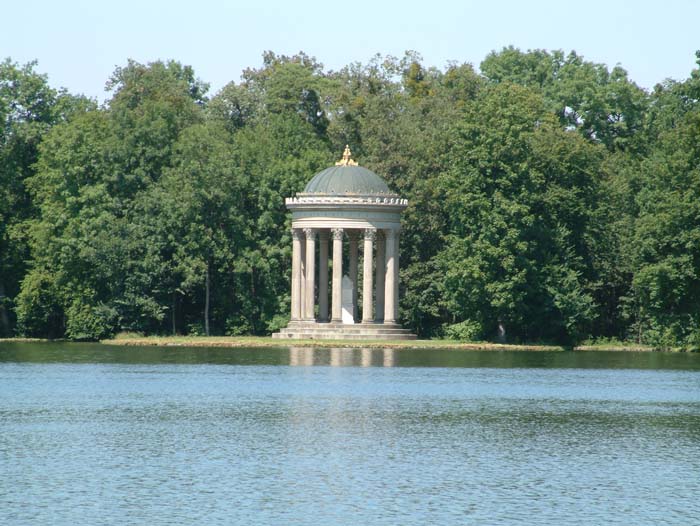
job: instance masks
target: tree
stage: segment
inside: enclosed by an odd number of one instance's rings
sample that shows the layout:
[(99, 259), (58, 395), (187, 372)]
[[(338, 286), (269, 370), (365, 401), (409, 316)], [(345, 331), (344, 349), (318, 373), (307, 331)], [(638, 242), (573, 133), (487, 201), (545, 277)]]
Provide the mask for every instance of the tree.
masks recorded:
[(310, 176), (328, 166), (334, 157), (323, 138), (319, 136), (311, 124), (298, 118), (294, 111), (284, 114), (270, 115), (264, 121), (237, 133), (234, 143), (234, 158), (242, 177), (250, 182), (250, 192), (247, 197), (245, 213), (251, 226), (251, 241), (236, 262), (234, 270), (238, 303), (235, 313), (238, 319), (231, 322), (232, 330), (239, 324), (246, 324), (253, 333), (269, 333), (287, 324), (289, 309), (289, 284), (291, 277), (291, 220), (284, 206), (285, 198), (303, 190)]
[(634, 274), (632, 283), (638, 328), (637, 335), (640, 340), (665, 348), (676, 346), (697, 349), (700, 344), (700, 236), (700, 112), (696, 110), (683, 116), (674, 128), (662, 133), (658, 144), (651, 156), (641, 163), (642, 188), (635, 198), (640, 211), (635, 221), (633, 242), (630, 247), (633, 251)]
[(442, 70), (425, 66), (415, 51), (401, 57), (381, 56), (331, 72), (305, 53), (289, 56), (265, 52), (262, 67), (248, 69), (209, 101), (203, 84), (190, 68), (173, 61), (142, 64), (132, 61), (115, 70), (107, 86), (113, 95), (104, 107), (53, 89), (33, 68), (4, 61), (0, 71), (0, 271), (0, 334), (11, 333), (16, 311), (18, 332), (92, 340), (123, 330), (145, 332), (270, 333), (288, 322), (291, 233), (283, 199), (302, 190), (311, 175), (333, 162), (346, 143), (351, 145), (356, 159), (385, 178), (390, 188), (410, 200), (402, 221), (400, 318), (420, 335), (576, 342), (587, 336), (630, 337), (659, 346), (698, 347), (698, 306), (697, 201), (699, 67), (684, 82), (666, 81), (647, 94), (628, 79), (625, 70), (587, 61), (575, 53), (538, 50), (523, 52), (511, 47), (485, 57), (478, 75), (470, 64), (452, 63)]
[[(158, 180), (171, 161), (173, 145), (183, 130), (201, 119), (202, 92), (190, 69), (173, 62), (166, 64), (158, 62), (145, 66), (130, 61), (126, 68), (118, 68), (109, 86), (116, 92), (106, 109), (93, 109), (51, 129), (40, 146), (36, 174), (26, 180), (40, 217), (31, 225), (32, 266), (18, 298), (18, 322), (23, 332), (35, 334), (62, 333), (77, 340), (99, 338), (113, 333), (120, 327), (152, 329), (163, 316), (163, 309), (149, 297), (149, 276), (142, 276), (143, 282), (134, 282), (140, 275), (131, 271), (146, 251), (135, 242), (131, 212), (135, 198)], [(62, 320), (60, 326), (45, 327), (41, 333), (33, 332), (41, 326), (34, 319)], [(32, 289), (41, 286), (41, 294)]]
[(65, 121), (73, 115), (94, 107), (93, 103), (81, 97), (73, 97), (62, 90), (57, 92), (48, 85), (47, 76), (35, 72), (36, 62), (21, 65), (13, 63), (9, 58), (0, 63), (0, 336), (9, 336), (14, 330), (14, 309), (15, 299), (26, 271), (29, 258), (29, 240), (27, 224), (35, 215), (36, 211), (26, 187), (26, 180), (33, 175), (38, 156), (38, 147), (44, 136), (55, 124)]
[(459, 137), (452, 154), (453, 168), (439, 180), (449, 214), (445, 248), (435, 257), (442, 272), (446, 299), (454, 322), (469, 320), (481, 329), (481, 336), (492, 337), (499, 328), (519, 340), (545, 339), (575, 341), (581, 337), (594, 316), (594, 305), (587, 283), (590, 276), (586, 238), (590, 210), (594, 207), (597, 190), (597, 167), (600, 157), (594, 148), (570, 132), (561, 130), (546, 110), (544, 100), (529, 90), (506, 82), (485, 91), (468, 109), (457, 131)]
[[(233, 164), (232, 146), (229, 133), (216, 123), (210, 122), (190, 127), (183, 133), (175, 146), (172, 165), (136, 208), (135, 220), (142, 222), (144, 243), (151, 254), (144, 262), (156, 261), (143, 270), (145, 275), (160, 267), (168, 270), (159, 274), (163, 281), (159, 288), (166, 297), (172, 297), (171, 313), (173, 332), (177, 330), (176, 323), (177, 295), (192, 295), (204, 289), (204, 310), (202, 320), (205, 334), (210, 335), (211, 284), (224, 281), (249, 243), (251, 232), (247, 220), (245, 196), (250, 194), (250, 181), (245, 180)], [(214, 296), (225, 297), (227, 293), (221, 292)]]
[(637, 149), (643, 146), (636, 138), (642, 130), (649, 101), (645, 92), (628, 79), (626, 70), (616, 65), (611, 71), (604, 65), (587, 61), (573, 51), (565, 56), (562, 50), (550, 52), (543, 50), (532, 50), (523, 52), (511, 46), (489, 54), (481, 64), (481, 71), (492, 83), (512, 82), (540, 92), (544, 98), (550, 110), (558, 116), (563, 127), (577, 130), (585, 137), (603, 144), (609, 149)]

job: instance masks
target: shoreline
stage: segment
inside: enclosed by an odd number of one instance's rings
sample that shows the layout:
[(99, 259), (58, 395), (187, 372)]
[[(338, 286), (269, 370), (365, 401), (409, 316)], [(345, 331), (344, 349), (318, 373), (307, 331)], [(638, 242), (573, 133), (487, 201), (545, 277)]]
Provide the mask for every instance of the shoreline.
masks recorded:
[(269, 337), (143, 337), (106, 340), (101, 340), (100, 344), (123, 346), (154, 346), (177, 347), (213, 347), (232, 348), (251, 347), (255, 348), (278, 347), (359, 348), (425, 349), (451, 349), (474, 350), (518, 351), (565, 351), (566, 347), (553, 345), (532, 345), (498, 344), (487, 342), (464, 342), (437, 340), (343, 340), (307, 339), (293, 340), (273, 339)]
[[(218, 336), (207, 337), (201, 336), (156, 336), (140, 337), (136, 336), (102, 340), (93, 343), (112, 346), (195, 347), (238, 348), (278, 348), (282, 347), (355, 348), (430, 349), (488, 351), (535, 351), (558, 352), (574, 351), (581, 352), (684, 352), (677, 350), (663, 351), (650, 346), (634, 344), (610, 344), (580, 345), (572, 348), (559, 345), (521, 344), (502, 344), (487, 342), (462, 342), (451, 340), (328, 340), (319, 339), (284, 340), (261, 336), (242, 336), (238, 337)], [(47, 343), (51, 342), (82, 343), (63, 339), (19, 338), (0, 338), (0, 343)]]

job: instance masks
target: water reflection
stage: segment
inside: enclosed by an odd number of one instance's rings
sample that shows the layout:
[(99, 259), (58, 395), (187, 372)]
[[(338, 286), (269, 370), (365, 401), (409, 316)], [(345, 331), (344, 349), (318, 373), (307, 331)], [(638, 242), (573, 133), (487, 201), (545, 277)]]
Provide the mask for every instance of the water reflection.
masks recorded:
[(309, 366), (404, 367), (475, 368), (538, 368), (679, 370), (700, 371), (700, 353), (622, 352), (534, 352), (494, 350), (478, 351), (435, 348), (393, 349), (351, 348), (273, 347), (258, 348), (190, 347), (127, 347), (85, 343), (52, 342), (48, 343), (12, 343), (0, 342), (0, 363), (56, 363), (149, 364), (237, 365), (253, 366), (258, 365)]
[(695, 481), (700, 473), (700, 356), (644, 353), (534, 353), (437, 350), (271, 348), (261, 349), (114, 348), (87, 344), (0, 347), (0, 525), (149, 524), (293, 524), (298, 526), (471, 524), (512, 526), (697, 524), (700, 510)]
[(394, 367), (396, 363), (396, 350), (389, 348), (380, 349), (370, 348), (323, 348), (301, 347), (289, 347), (289, 366), (311, 366), (328, 365), (334, 367), (347, 367), (351, 366), (370, 367), (374, 366), (385, 367)]

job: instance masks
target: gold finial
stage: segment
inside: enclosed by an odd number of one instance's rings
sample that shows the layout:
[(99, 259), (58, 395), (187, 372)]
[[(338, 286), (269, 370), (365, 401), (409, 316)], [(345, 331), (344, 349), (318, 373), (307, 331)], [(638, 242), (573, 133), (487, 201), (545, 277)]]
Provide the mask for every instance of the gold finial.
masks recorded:
[(351, 159), (351, 155), (352, 155), (350, 150), (349, 145), (346, 145), (343, 155), (342, 159), (334, 164), (337, 166), (357, 166), (358, 164), (357, 162)]

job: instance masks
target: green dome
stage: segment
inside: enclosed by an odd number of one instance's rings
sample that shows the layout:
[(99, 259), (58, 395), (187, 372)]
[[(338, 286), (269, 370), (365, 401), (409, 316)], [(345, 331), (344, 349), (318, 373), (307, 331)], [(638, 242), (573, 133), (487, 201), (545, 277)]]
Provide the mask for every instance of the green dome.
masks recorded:
[(315, 175), (306, 186), (303, 192), (305, 194), (311, 194), (331, 196), (354, 195), (395, 195), (390, 190), (384, 180), (373, 172), (363, 167), (350, 165), (342, 165), (327, 168)]

